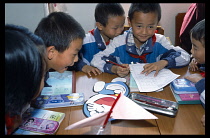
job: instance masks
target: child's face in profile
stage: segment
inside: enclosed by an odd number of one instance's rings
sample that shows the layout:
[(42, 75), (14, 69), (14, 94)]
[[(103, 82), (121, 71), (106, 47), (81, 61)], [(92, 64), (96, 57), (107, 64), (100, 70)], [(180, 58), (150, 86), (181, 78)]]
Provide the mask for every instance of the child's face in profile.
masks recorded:
[(155, 34), (155, 32), (158, 22), (158, 17), (156, 13), (152, 12), (147, 13), (139, 12), (134, 12), (134, 14), (132, 19), (131, 21), (128, 17), (128, 22), (130, 26), (131, 26), (133, 31), (134, 39), (136, 46), (140, 47), (143, 44), (151, 37)]
[(192, 47), (191, 52), (196, 61), (197, 62), (201, 64), (205, 64), (205, 47), (201, 41), (197, 40), (195, 40), (191, 35), (191, 39)]
[(67, 66), (73, 66), (75, 61), (76, 63), (78, 60), (78, 53), (82, 46), (83, 42), (83, 40), (78, 38), (78, 39), (73, 40), (70, 44), (69, 48), (65, 50), (65, 51), (61, 53), (56, 50), (55, 51), (54, 55), (50, 62), (51, 62), (51, 68), (52, 68), (61, 73), (63, 73), (65, 70), (66, 72)]
[(110, 16), (108, 19), (108, 21), (105, 27), (102, 24), (100, 28), (99, 26), (99, 30), (101, 31), (101, 34), (105, 41), (110, 41), (108, 40), (112, 39), (117, 36), (121, 34), (124, 29), (125, 17), (126, 16)]

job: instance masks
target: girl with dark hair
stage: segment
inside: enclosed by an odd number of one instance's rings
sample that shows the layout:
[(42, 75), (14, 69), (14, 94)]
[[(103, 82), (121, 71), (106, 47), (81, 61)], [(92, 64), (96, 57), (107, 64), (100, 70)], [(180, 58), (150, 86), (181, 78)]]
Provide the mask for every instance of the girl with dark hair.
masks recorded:
[(30, 32), (27, 28), (21, 26), (11, 25), (5, 25), (5, 134), (10, 134), (19, 126), (22, 121), (21, 117), (24, 111), (30, 106), (30, 102), (38, 96), (40, 92), (44, 85), (44, 76), (46, 68), (45, 58), (44, 57), (45, 53), (45, 49), (42, 48), (44, 44), (43, 40), (39, 37)]

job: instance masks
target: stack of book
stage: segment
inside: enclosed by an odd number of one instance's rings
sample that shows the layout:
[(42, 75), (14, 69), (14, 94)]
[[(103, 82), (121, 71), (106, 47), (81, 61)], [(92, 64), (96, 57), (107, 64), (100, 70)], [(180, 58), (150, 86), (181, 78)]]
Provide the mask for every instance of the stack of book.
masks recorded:
[(200, 97), (200, 96), (196, 88), (195, 87), (195, 83), (192, 82), (186, 79), (175, 79), (175, 80), (171, 82), (170, 87), (174, 96), (176, 100), (179, 104), (201, 104)]

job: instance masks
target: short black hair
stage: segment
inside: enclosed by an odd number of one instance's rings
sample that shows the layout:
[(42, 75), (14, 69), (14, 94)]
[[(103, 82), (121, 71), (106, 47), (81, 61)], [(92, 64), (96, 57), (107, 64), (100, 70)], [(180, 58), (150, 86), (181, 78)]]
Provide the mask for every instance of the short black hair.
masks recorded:
[(39, 91), (44, 72), (44, 65), (42, 61), (42, 56), (37, 47), (37, 45), (44, 45), (43, 40), (39, 37), (35, 35), (26, 28), (22, 26), (19, 26), (10, 24), (6, 24), (5, 27), (5, 113), (11, 116), (20, 115), (22, 110), (34, 97)]
[(131, 3), (131, 5), (128, 12), (128, 16), (131, 21), (132, 19), (135, 11), (136, 12), (140, 12), (147, 13), (152, 12), (157, 13), (158, 17), (158, 22), (160, 21), (161, 17), (161, 8), (159, 4), (160, 3)]
[(204, 44), (205, 47), (205, 19), (204, 19), (200, 21), (190, 30), (190, 33), (193, 39), (194, 38), (196, 40), (197, 40)]
[(121, 4), (117, 3), (99, 3), (96, 5), (95, 12), (95, 21), (100, 23), (104, 26), (106, 26), (108, 22), (108, 18), (112, 16), (123, 16), (125, 13), (123, 7), (122, 8)]
[(47, 47), (51, 46), (55, 46), (56, 47), (54, 48), (60, 52), (66, 51), (64, 50), (68, 49), (70, 43), (74, 40), (80, 38), (78, 39), (83, 39), (85, 36), (85, 32), (81, 25), (71, 16), (69, 14), (62, 12), (52, 12), (46, 17), (42, 19), (35, 30), (35, 34), (41, 37), (43, 40), (46, 46)]

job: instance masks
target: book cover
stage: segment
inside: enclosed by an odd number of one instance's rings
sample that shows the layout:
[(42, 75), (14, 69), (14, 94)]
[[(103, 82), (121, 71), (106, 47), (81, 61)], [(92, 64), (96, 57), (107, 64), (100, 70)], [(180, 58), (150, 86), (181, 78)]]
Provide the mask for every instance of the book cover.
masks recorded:
[(200, 95), (198, 100), (198, 96), (195, 96), (195, 97), (191, 95), (191, 98), (189, 94), (185, 95), (181, 95), (181, 98), (179, 94), (176, 94), (172, 88), (171, 84), (170, 86), (171, 90), (173, 95), (174, 95), (175, 99), (178, 103), (179, 104), (201, 104), (200, 97)]
[(59, 107), (76, 106), (83, 105), (85, 100), (84, 95), (84, 93), (73, 93), (69, 94), (53, 95), (41, 95), (36, 99), (34, 103), (33, 103), (36, 108), (55, 108)]
[(75, 80), (74, 73), (76, 72), (72, 71), (66, 71), (62, 73), (60, 73), (56, 71), (54, 72), (49, 72), (49, 77), (46, 82), (52, 87), (44, 87), (41, 92), (41, 95), (54, 95), (67, 94), (74, 93), (75, 91)]
[[(65, 113), (58, 112), (46, 110), (40, 109), (38, 109), (30, 107), (26, 112), (24, 112), (23, 116), (22, 114), (23, 121), (20, 127), (12, 134), (15, 135), (41, 135), (48, 134), (50, 133), (45, 133), (44, 129), (42, 132), (38, 131), (35, 130), (37, 129), (34, 129), (31, 131), (23, 129), (20, 129), (25, 127), (21, 127), (21, 126), (25, 126), (23, 125), (27, 122), (33, 123), (29, 121), (26, 121), (31, 119), (32, 118), (36, 118), (39, 122), (39, 120), (43, 120), (44, 122), (41, 124), (46, 124), (47, 120), (50, 122), (52, 122), (56, 125), (55, 126), (52, 130), (54, 131), (52, 132), (51, 130), (51, 134), (54, 134), (57, 130), (60, 124), (63, 120), (65, 116)], [(36, 123), (37, 125), (37, 122), (33, 122)], [(56, 126), (58, 124), (57, 128)], [(57, 124), (56, 123), (54, 122), (57, 122)]]
[(196, 87), (195, 88), (195, 83), (192, 82), (186, 79), (175, 79), (175, 80), (171, 82), (171, 85), (173, 89), (176, 94), (180, 94), (193, 93), (198, 93)]
[(200, 95), (197, 93), (192, 93), (190, 94), (179, 94), (180, 97), (182, 101), (187, 101), (196, 100), (200, 100)]

